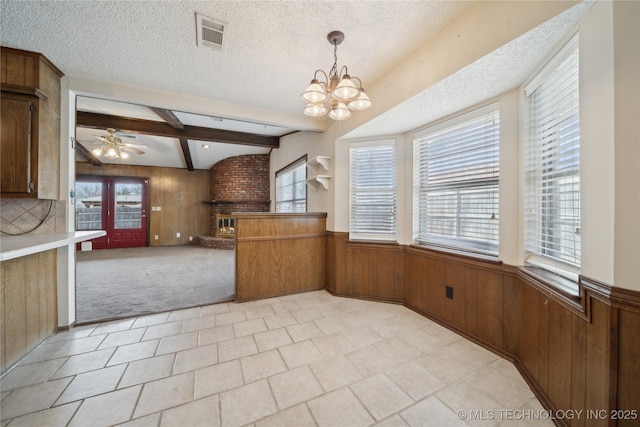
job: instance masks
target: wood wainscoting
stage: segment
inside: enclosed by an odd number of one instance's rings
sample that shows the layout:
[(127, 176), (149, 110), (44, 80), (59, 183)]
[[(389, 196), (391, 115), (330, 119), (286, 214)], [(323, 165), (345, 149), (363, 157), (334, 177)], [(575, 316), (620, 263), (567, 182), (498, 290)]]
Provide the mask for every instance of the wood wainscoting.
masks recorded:
[(326, 267), (326, 213), (233, 213), (235, 220), (236, 265), (236, 301), (239, 302), (280, 296), (325, 288)]
[[(450, 329), (512, 361), (547, 409), (584, 411), (580, 418), (555, 420), (558, 425), (585, 426), (638, 426), (640, 422), (640, 293), (620, 289), (583, 277), (580, 284), (580, 297), (566, 297), (551, 289), (545, 281), (523, 269), (487, 259), (472, 258), (413, 246), (349, 242), (347, 233), (327, 232), (327, 290), (336, 295), (399, 302)], [(636, 411), (636, 419), (621, 410)]]
[(0, 372), (4, 372), (26, 354), (57, 330), (57, 304), (56, 249), (0, 262)]

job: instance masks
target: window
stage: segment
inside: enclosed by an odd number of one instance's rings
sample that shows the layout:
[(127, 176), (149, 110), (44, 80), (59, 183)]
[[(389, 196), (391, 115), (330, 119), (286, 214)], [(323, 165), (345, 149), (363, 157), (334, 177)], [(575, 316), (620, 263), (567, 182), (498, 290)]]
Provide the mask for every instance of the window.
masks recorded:
[(350, 238), (368, 240), (396, 240), (397, 232), (397, 207), (396, 195), (397, 191), (396, 178), (396, 140), (385, 140), (381, 141), (352, 143), (350, 147)]
[(580, 154), (579, 89), (579, 62), (578, 41), (576, 34), (525, 87), (527, 144), (526, 148), (525, 169), (526, 178), (525, 219), (527, 262), (547, 269), (576, 281), (580, 265), (581, 246), (580, 239)]
[(493, 255), (498, 255), (499, 177), (499, 114), (497, 104), (492, 104), (430, 128), (416, 135), (414, 142), (414, 234), (416, 243), (434, 245), (467, 251)]
[(306, 155), (286, 166), (276, 173), (276, 212), (306, 212)]

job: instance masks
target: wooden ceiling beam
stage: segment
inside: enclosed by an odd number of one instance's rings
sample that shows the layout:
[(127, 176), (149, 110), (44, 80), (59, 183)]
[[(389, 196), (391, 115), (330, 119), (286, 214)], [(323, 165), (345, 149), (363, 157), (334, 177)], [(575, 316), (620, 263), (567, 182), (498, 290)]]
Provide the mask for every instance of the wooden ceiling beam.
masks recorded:
[(96, 156), (79, 142), (76, 139), (75, 143), (76, 149), (77, 152), (94, 166), (101, 167), (103, 164)]
[(179, 119), (171, 110), (154, 107), (149, 107), (152, 111), (171, 126), (176, 129), (183, 129), (184, 125)]
[(192, 160), (187, 138), (181, 137), (180, 139), (179, 137), (181, 147), (185, 162), (187, 166), (188, 171), (194, 171), (193, 161)]
[(269, 136), (240, 132), (185, 125), (182, 129), (176, 129), (167, 123), (138, 119), (84, 112), (77, 112), (76, 121), (77, 126), (82, 127), (101, 129), (113, 128), (123, 132), (178, 138), (183, 138), (202, 141), (256, 146), (268, 148), (279, 148), (279, 136)]

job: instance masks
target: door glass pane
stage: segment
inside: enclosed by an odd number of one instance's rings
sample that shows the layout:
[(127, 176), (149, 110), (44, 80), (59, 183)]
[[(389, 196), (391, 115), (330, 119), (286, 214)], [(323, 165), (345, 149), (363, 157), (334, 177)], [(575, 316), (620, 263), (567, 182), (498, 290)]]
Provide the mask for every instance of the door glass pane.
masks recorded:
[(75, 187), (76, 205), (76, 230), (91, 230), (102, 229), (102, 213), (103, 191), (103, 182), (97, 181), (92, 182), (88, 181), (78, 182)]
[(116, 183), (115, 186), (116, 201), (115, 206), (115, 220), (114, 229), (128, 229), (141, 228), (142, 220), (142, 183)]

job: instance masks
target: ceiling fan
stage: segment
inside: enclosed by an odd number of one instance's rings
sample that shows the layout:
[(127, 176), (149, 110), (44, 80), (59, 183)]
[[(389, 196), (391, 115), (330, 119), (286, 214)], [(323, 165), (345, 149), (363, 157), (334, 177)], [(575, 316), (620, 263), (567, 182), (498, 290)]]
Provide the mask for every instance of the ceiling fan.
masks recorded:
[(122, 138), (126, 138), (137, 139), (137, 136), (132, 134), (118, 133), (114, 128), (107, 128), (108, 135), (96, 136), (100, 142), (95, 143), (101, 145), (90, 151), (97, 156), (102, 156), (114, 159), (118, 158), (122, 159), (126, 159), (130, 157), (129, 153), (141, 155), (146, 153), (134, 146), (147, 146), (144, 144), (137, 144), (127, 143), (122, 140)]

